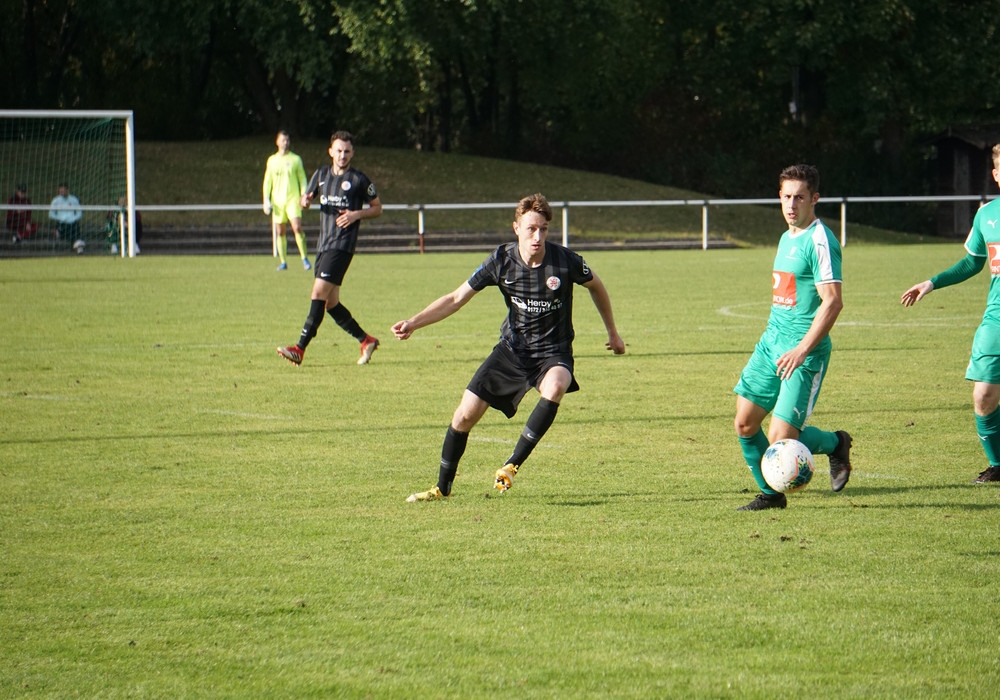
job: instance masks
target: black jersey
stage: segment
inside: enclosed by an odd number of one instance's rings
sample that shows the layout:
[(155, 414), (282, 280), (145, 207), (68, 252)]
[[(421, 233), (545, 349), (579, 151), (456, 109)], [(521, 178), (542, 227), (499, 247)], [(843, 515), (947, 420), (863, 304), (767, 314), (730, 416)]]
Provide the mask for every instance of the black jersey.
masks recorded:
[(539, 267), (531, 268), (521, 259), (516, 241), (499, 246), (470, 277), (469, 285), (478, 292), (491, 285), (498, 285), (508, 308), (508, 314), (501, 327), (500, 339), (517, 353), (532, 358), (541, 358), (556, 354), (572, 352), (572, 343), (575, 335), (572, 323), (573, 284), (585, 284), (593, 278), (593, 274), (581, 256), (560, 245), (546, 242), (544, 259)]
[(320, 233), (317, 254), (332, 250), (343, 250), (353, 253), (356, 246), (360, 221), (355, 221), (349, 226), (342, 229), (335, 224), (341, 210), (359, 210), (378, 196), (376, 187), (365, 174), (350, 167), (341, 175), (333, 174), (331, 165), (321, 166), (314, 174), (307, 185), (306, 193), (315, 196), (318, 192), (321, 212)]

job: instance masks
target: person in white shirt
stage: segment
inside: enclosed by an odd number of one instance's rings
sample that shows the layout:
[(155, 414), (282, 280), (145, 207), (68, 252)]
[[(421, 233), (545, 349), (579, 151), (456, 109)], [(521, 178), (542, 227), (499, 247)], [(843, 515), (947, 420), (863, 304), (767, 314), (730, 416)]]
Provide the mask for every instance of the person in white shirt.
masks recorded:
[(49, 212), (49, 218), (56, 222), (57, 229), (56, 234), (57, 238), (64, 240), (76, 241), (80, 236), (80, 229), (79, 222), (82, 217), (82, 212), (79, 208), (80, 202), (76, 196), (69, 193), (68, 184), (60, 183), (58, 187), (58, 196), (53, 199), (51, 203), (52, 208)]

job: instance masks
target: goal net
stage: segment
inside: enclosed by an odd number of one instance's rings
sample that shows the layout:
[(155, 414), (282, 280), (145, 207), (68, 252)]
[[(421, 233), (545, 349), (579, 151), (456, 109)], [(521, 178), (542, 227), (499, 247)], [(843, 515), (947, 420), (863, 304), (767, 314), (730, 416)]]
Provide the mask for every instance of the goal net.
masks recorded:
[(131, 111), (52, 111), (0, 110), (0, 199), (6, 235), (0, 243), (0, 257), (71, 254), (134, 256), (137, 252), (134, 182), (133, 116)]

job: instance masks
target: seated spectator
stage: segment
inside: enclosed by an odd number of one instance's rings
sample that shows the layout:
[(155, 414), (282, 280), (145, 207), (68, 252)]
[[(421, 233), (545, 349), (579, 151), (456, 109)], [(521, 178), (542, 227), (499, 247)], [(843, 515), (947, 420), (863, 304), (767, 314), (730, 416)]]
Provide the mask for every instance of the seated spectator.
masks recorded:
[(16, 244), (34, 234), (38, 225), (32, 222), (32, 210), (27, 208), (19, 208), (14, 205), (30, 205), (31, 201), (27, 194), (27, 186), (23, 184), (18, 184), (13, 195), (8, 200), (8, 205), (11, 205), (6, 214), (6, 227), (12, 236), (12, 242)]
[(80, 227), (79, 222), (82, 217), (82, 211), (78, 209), (80, 202), (76, 196), (69, 193), (68, 184), (60, 183), (58, 190), (58, 196), (53, 199), (51, 203), (52, 208), (49, 213), (49, 217), (57, 223), (57, 238), (72, 241), (79, 239), (80, 233)]
[[(126, 197), (119, 197), (118, 204), (119, 208), (107, 212), (107, 234), (109, 241), (109, 249), (112, 254), (119, 254), (119, 243), (122, 239), (121, 232), (121, 223), (124, 222), (126, 235), (124, 239), (127, 245), (127, 236), (128, 214)], [(143, 228), (141, 213), (136, 210), (135, 215), (135, 255), (139, 254)]]

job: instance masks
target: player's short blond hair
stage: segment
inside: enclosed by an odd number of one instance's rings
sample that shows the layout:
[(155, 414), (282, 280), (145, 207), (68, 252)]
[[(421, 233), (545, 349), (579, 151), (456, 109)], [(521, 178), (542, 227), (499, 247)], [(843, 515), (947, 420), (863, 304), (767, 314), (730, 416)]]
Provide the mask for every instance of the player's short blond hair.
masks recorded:
[(537, 193), (523, 197), (520, 201), (515, 210), (515, 221), (517, 221), (525, 214), (532, 211), (539, 213), (548, 221), (552, 221), (552, 211), (550, 206), (545, 197), (541, 193)]
[(992, 160), (994, 169), (1000, 170), (1000, 142), (992, 147)]

